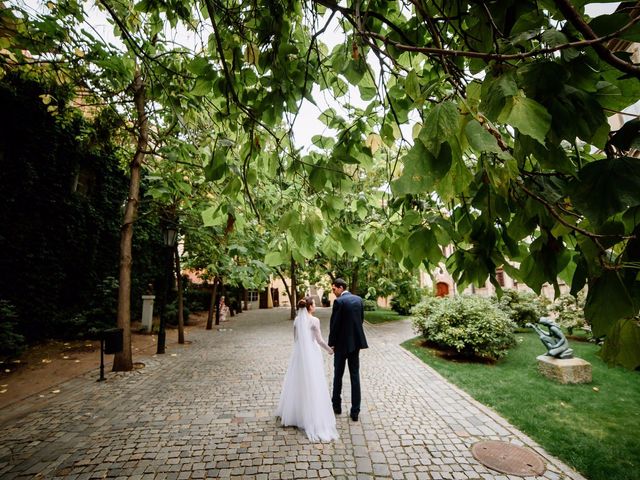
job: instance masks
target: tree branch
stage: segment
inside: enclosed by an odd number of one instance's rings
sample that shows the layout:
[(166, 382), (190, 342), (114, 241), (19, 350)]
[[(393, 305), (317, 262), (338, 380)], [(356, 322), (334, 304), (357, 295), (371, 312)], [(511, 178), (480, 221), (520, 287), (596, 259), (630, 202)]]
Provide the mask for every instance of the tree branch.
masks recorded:
[[(613, 38), (621, 32), (624, 28), (620, 30), (605, 36), (592, 39), (563, 44), (553, 47), (541, 48), (526, 52), (514, 54), (503, 54), (479, 52), (474, 51), (452, 50), (440, 48), (424, 47), (403, 44), (395, 41), (383, 35), (373, 32), (368, 31), (362, 32), (362, 34), (379, 40), (386, 44), (403, 51), (416, 52), (431, 55), (477, 58), (488, 60), (502, 61), (519, 60), (559, 51), (571, 48), (578, 48), (598, 45)], [(614, 56), (615, 59), (633, 69), (632, 74), (640, 78), (640, 68), (635, 67), (621, 60)], [(634, 19), (633, 24), (639, 20)], [(611, 52), (607, 50), (612, 57)]]
[[(555, 3), (568, 21), (589, 41), (593, 41), (592, 46), (600, 58), (621, 71), (640, 78), (640, 68), (621, 59), (616, 56), (602, 44), (602, 40), (598, 38), (596, 34), (587, 23), (583, 20), (578, 12), (568, 0), (555, 0)], [(637, 22), (639, 18), (635, 18), (619, 31), (601, 38), (615, 38), (621, 31)]]
[(633, 239), (635, 236), (631, 236), (599, 234), (594, 233), (572, 224), (563, 219), (559, 213), (555, 209), (552, 204), (537, 194), (530, 190), (522, 184), (518, 186), (528, 195), (543, 205), (553, 217), (563, 225), (575, 231), (584, 235), (592, 240), (603, 250), (602, 246), (599, 244), (598, 239), (609, 238), (619, 238), (623, 240)]

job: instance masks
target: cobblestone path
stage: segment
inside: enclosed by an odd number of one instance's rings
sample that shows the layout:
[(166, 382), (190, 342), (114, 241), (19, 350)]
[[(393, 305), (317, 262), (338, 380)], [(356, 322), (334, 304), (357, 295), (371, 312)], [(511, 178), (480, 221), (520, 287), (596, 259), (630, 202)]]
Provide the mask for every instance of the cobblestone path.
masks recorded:
[[(165, 355), (133, 359), (146, 363), (146, 368), (126, 373), (107, 373), (107, 381), (96, 383), (97, 371), (57, 386), (59, 393), (35, 396), (0, 411), (0, 479), (86, 479), (107, 478), (156, 480), (165, 479), (246, 478), (269, 479), (313, 478), (474, 479), (517, 479), (486, 469), (471, 456), (470, 446), (480, 440), (502, 440), (530, 447), (545, 457), (547, 468), (544, 479), (582, 478), (486, 407), (480, 405), (399, 346), (400, 342), (413, 336), (408, 322), (366, 327), (370, 348), (361, 353), (363, 400), (360, 422), (354, 423), (345, 414), (337, 417), (341, 440), (328, 444), (312, 444), (298, 429), (279, 427), (273, 416), (292, 345), (292, 332), (287, 309), (246, 311), (220, 326), (220, 330), (191, 330), (187, 338), (193, 343), (169, 349)], [(330, 309), (318, 309), (326, 339)], [(348, 373), (345, 377), (343, 411), (348, 411), (349, 392)], [(331, 377), (331, 362), (327, 356), (327, 382)]]

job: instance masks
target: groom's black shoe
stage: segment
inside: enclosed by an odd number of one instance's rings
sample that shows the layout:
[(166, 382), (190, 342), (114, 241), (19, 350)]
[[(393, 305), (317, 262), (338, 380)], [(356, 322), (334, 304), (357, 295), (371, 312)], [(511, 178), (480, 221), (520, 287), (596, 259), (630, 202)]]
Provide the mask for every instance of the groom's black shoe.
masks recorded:
[(334, 413), (338, 415), (340, 415), (342, 412), (341, 407), (335, 407), (334, 405), (333, 409)]
[(358, 420), (358, 413), (351, 413), (350, 416), (352, 420), (352, 421), (357, 422)]

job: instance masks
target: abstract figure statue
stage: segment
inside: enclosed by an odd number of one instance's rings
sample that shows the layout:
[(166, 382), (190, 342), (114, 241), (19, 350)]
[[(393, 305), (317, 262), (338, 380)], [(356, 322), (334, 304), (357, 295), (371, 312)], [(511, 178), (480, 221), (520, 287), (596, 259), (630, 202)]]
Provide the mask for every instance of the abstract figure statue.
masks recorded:
[(547, 317), (540, 317), (539, 324), (546, 326), (548, 329), (548, 333), (538, 326), (527, 322), (526, 326), (532, 328), (538, 333), (540, 339), (547, 349), (547, 355), (557, 358), (564, 359), (573, 357), (573, 350), (569, 346), (568, 341), (558, 325), (551, 319)]

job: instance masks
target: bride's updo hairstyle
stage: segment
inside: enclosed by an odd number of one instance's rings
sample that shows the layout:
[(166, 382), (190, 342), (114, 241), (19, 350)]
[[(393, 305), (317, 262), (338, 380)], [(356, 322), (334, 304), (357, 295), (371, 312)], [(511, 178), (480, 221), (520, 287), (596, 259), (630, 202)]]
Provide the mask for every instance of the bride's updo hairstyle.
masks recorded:
[(308, 310), (311, 306), (313, 303), (313, 298), (309, 296), (303, 299), (299, 300), (297, 304), (297, 308), (298, 310), (304, 308)]

